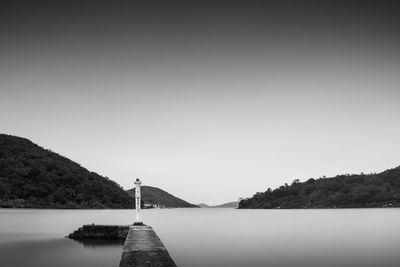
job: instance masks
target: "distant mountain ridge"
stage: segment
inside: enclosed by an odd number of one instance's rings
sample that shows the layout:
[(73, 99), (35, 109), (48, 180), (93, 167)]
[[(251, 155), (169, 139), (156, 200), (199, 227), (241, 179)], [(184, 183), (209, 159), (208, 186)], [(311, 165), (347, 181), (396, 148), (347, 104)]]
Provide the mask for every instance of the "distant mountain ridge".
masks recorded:
[(220, 205), (212, 206), (215, 208), (237, 208), (239, 203), (239, 201), (236, 201), (232, 202), (228, 202)]
[(201, 203), (197, 205), (201, 207), (202, 208), (237, 208), (239, 203), (239, 201), (235, 201), (233, 202), (229, 202), (222, 204), (213, 206), (207, 205), (209, 204)]
[(315, 179), (311, 178), (305, 182), (301, 182), (297, 179), (292, 182), (291, 185), (286, 184), (274, 190), (270, 189), (262, 193), (256, 193), (253, 197), (240, 201), (239, 208), (246, 209), (264, 209), (285, 208), (289, 209), (304, 208), (353, 208), (376, 207), (400, 207), (400, 166), (377, 174), (341, 175), (330, 178), (324, 178)]
[[(174, 208), (186, 208), (197, 207), (199, 206), (186, 202), (188, 201), (183, 200), (172, 195), (165, 191), (155, 187), (147, 186), (141, 186), (141, 197), (144, 202), (150, 202), (159, 205), (163, 207)], [(133, 188), (126, 191), (130, 196), (134, 198), (135, 196), (135, 189)]]
[(133, 208), (134, 202), (130, 196), (115, 182), (107, 178), (91, 172), (65, 157), (43, 148), (24, 138), (4, 134), (0, 134), (0, 207), (21, 208)]

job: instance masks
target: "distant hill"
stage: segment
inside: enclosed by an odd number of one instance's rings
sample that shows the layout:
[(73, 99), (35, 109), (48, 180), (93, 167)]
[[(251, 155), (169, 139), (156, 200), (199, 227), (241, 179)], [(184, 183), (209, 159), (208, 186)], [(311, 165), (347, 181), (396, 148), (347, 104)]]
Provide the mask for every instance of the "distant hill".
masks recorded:
[(262, 193), (256, 193), (253, 197), (243, 200), (239, 204), (239, 208), (260, 209), (287, 208), (353, 208), (376, 207), (400, 207), (400, 166), (377, 174), (341, 175), (331, 178), (310, 179), (305, 182), (301, 182), (296, 179), (290, 185), (286, 184), (274, 190), (270, 189)]
[(240, 202), (236, 201), (235, 202), (231, 202), (225, 203), (220, 205), (210, 206), (204, 203), (199, 204), (197, 205), (201, 207), (202, 208), (236, 208), (238, 207), (238, 203)]
[(134, 204), (131, 197), (116, 183), (105, 177), (89, 171), (82, 167), (77, 163), (70, 160), (51, 151), (41, 147), (24, 138), (2, 134), (0, 134), (0, 207), (19, 208), (132, 208)]
[(239, 203), (238, 201), (233, 201), (235, 202), (230, 202), (219, 205), (213, 206), (213, 208), (237, 208)]
[[(143, 201), (146, 202), (151, 202), (157, 204), (161, 206), (172, 208), (177, 208), (198, 207), (198, 206), (187, 202), (170, 194), (167, 192), (158, 188), (149, 186), (141, 186), (141, 196)], [(126, 191), (130, 196), (134, 198), (135, 196), (135, 192), (134, 188), (133, 188)]]

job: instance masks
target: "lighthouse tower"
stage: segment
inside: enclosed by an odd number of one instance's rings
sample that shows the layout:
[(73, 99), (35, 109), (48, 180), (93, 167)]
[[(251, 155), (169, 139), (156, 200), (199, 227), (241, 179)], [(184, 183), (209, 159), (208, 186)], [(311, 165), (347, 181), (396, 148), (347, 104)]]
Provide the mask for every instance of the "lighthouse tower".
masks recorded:
[(143, 225), (143, 223), (141, 217), (141, 192), (140, 188), (141, 182), (138, 177), (135, 181), (135, 199), (136, 215), (134, 225)]

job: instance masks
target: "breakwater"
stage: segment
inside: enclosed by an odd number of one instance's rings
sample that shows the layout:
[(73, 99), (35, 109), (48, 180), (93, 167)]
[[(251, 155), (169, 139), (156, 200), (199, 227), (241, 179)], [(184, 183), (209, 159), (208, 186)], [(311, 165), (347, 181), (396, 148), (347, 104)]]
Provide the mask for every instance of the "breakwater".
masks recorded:
[(111, 239), (120, 240), (125, 240), (119, 267), (177, 267), (177, 266), (170, 256), (165, 246), (155, 232), (150, 226), (144, 225), (121, 226), (117, 225), (98, 225), (93, 224), (89, 225), (84, 225), (66, 237), (76, 240), (86, 240), (90, 239), (107, 240)]
[(90, 225), (84, 225), (77, 230), (72, 233), (68, 235), (68, 238), (76, 240), (93, 239), (105, 239), (124, 240), (127, 236), (129, 231), (130, 225), (123, 226), (117, 225), (98, 225), (92, 224)]
[(166, 248), (160, 239), (152, 228), (152, 227), (144, 225), (145, 226), (131, 226), (125, 242), (123, 251), (119, 267), (176, 267), (175, 263), (170, 256)]

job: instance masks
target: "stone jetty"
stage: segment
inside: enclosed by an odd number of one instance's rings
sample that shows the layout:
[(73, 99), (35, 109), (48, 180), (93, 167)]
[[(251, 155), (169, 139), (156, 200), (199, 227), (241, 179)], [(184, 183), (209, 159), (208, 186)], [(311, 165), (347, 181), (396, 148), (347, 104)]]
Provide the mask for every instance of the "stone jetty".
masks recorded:
[(176, 267), (176, 265), (170, 256), (165, 246), (155, 232), (150, 226), (144, 225), (118, 226), (120, 225), (97, 225), (93, 224), (89, 225), (84, 225), (66, 237), (76, 240), (111, 240), (125, 240), (123, 251), (119, 267)]
[(162, 242), (153, 229), (149, 226), (136, 226), (134, 225), (130, 227), (129, 232), (126, 238), (122, 255), (119, 267), (176, 267), (176, 265), (170, 256), (166, 248)]

